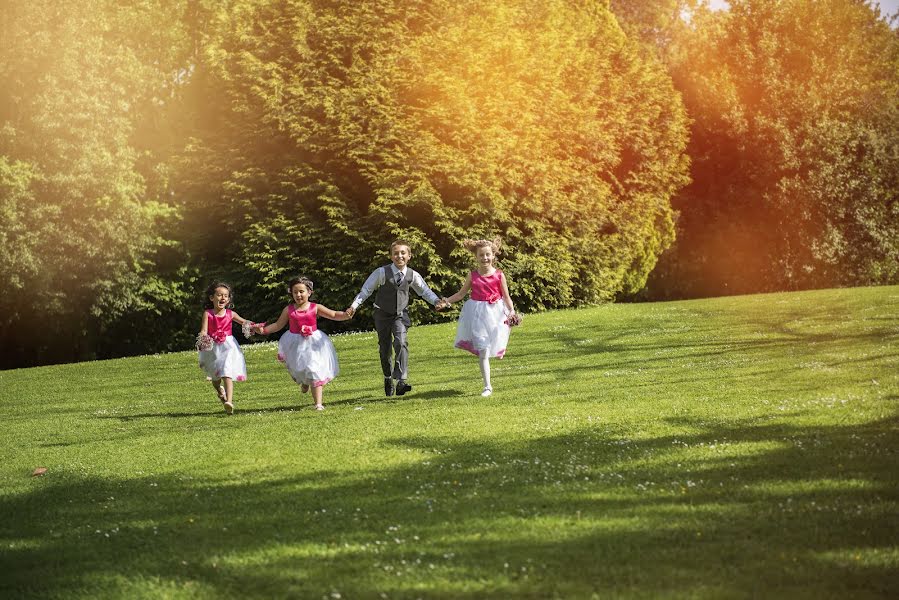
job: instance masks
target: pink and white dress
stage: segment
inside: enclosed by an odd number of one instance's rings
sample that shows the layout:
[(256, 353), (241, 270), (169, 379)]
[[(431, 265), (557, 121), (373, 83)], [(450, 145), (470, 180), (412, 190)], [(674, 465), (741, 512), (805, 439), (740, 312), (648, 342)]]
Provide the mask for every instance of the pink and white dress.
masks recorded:
[(232, 310), (226, 310), (224, 316), (216, 316), (213, 310), (207, 310), (207, 334), (214, 339), (212, 350), (199, 352), (199, 365), (209, 380), (218, 380), (225, 377), (238, 381), (245, 381), (247, 375), (245, 359), (241, 349), (232, 334)]
[(471, 272), (471, 296), (464, 304), (458, 322), (455, 343), (455, 347), (479, 356), (486, 350), (486, 356), (501, 358), (505, 355), (511, 327), (505, 323), (506, 312), (502, 294), (501, 271), (496, 269), (492, 275), (484, 276), (476, 271)]
[(339, 367), (335, 349), (329, 337), (317, 328), (317, 305), (311, 302), (306, 310), (297, 310), (294, 304), (289, 305), (288, 313), (289, 319), (289, 331), (280, 337), (278, 347), (278, 359), (284, 363), (289, 373), (296, 383), (314, 386), (323, 386), (338, 375)]

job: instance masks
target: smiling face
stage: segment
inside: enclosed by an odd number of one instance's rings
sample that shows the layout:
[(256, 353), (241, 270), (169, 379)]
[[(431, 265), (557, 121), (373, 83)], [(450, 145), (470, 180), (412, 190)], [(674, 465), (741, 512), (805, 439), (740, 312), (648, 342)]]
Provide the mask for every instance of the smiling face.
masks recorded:
[(475, 252), (476, 260), (479, 268), (488, 268), (492, 266), (495, 259), (495, 255), (491, 246), (482, 246), (477, 248)]
[(305, 284), (301, 283), (297, 283), (292, 286), (291, 291), (291, 296), (297, 306), (304, 306), (308, 301), (311, 293)]
[(400, 270), (404, 269), (406, 265), (411, 258), (411, 252), (408, 246), (400, 244), (392, 246), (390, 253), (391, 259), (395, 267)]
[(216, 287), (213, 293), (209, 298), (214, 308), (219, 311), (224, 310), (229, 305), (231, 296), (229, 289), (221, 286), (220, 287)]

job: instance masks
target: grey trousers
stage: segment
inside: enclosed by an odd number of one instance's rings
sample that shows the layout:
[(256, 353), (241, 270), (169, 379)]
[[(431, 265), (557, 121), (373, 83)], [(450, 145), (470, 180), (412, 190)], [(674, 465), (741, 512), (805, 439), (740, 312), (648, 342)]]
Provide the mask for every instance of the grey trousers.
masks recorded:
[(384, 378), (391, 377), (404, 380), (408, 378), (408, 357), (407, 328), (411, 326), (411, 321), (406, 310), (399, 314), (391, 314), (376, 308), (373, 313), (376, 331), (378, 336), (380, 359)]

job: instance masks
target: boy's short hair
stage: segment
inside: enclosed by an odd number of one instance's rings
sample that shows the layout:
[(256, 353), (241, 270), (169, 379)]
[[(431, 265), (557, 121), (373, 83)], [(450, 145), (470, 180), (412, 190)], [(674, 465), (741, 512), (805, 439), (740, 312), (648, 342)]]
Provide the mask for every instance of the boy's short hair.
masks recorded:
[(404, 246), (408, 249), (411, 255), (411, 246), (409, 242), (403, 239), (396, 239), (389, 245), (389, 253), (392, 253), (394, 247), (399, 246)]

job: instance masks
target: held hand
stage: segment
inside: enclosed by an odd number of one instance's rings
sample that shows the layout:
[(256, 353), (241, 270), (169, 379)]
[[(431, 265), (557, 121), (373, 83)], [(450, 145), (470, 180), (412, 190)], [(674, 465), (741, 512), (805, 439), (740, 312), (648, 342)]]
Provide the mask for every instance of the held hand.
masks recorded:
[(354, 308), (350, 307), (344, 311), (349, 319), (351, 319), (354, 317), (355, 313), (356, 312)]

